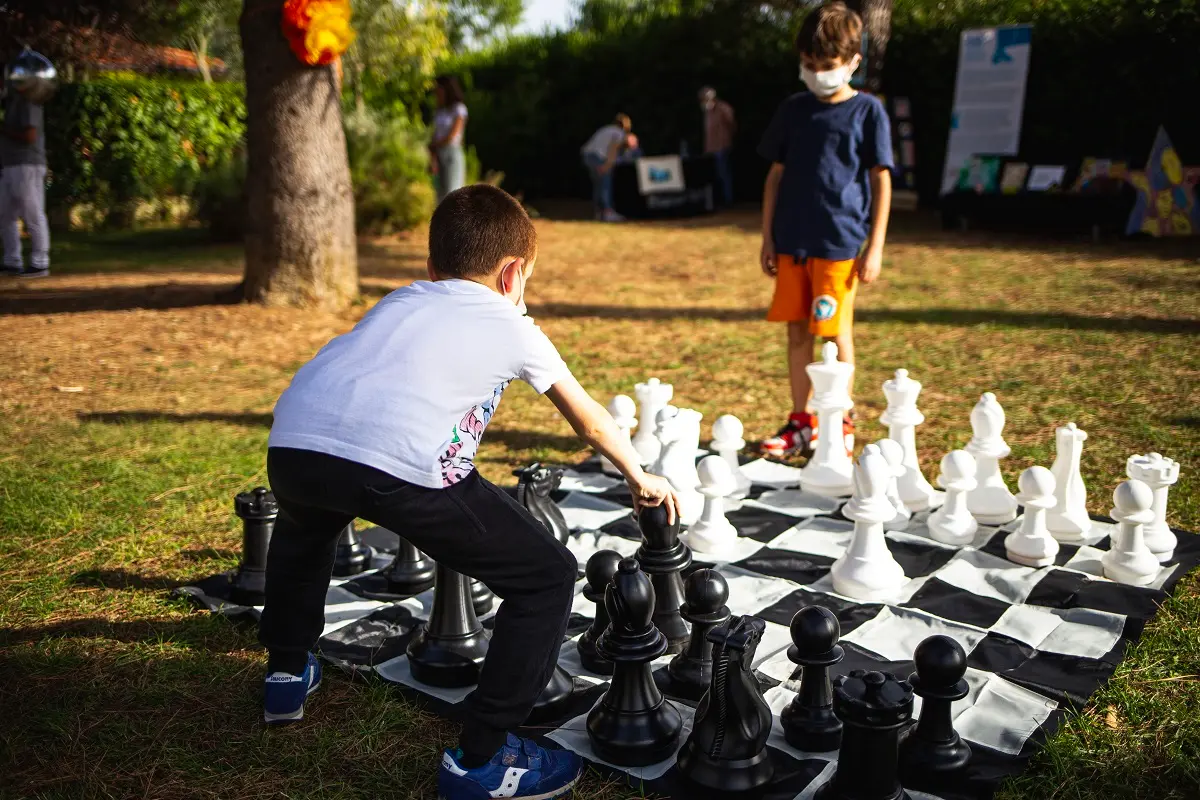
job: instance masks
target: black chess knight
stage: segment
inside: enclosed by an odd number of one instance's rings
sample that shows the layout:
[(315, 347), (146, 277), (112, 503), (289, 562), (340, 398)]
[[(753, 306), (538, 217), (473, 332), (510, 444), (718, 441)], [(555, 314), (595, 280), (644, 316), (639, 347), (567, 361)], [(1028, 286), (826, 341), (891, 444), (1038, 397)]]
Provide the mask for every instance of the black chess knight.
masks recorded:
[(570, 531), (562, 511), (551, 498), (551, 493), (558, 489), (564, 473), (562, 468), (535, 463), (529, 466), (516, 470), (512, 473), (518, 477), (517, 500), (556, 538), (565, 544), (569, 538)]

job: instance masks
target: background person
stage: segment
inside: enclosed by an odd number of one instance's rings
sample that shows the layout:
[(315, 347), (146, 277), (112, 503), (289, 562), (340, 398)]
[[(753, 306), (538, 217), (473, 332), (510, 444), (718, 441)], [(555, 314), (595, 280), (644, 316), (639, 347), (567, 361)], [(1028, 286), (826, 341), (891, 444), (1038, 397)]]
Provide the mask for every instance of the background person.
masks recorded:
[(710, 87), (705, 87), (700, 90), (699, 97), (704, 116), (704, 152), (714, 157), (718, 185), (722, 202), (727, 206), (732, 204), (733, 196), (733, 186), (730, 159), (736, 128), (736, 123), (732, 106), (728, 103), (718, 98), (715, 90)]
[[(3, 123), (0, 127), (0, 233), (3, 239), (2, 272), (20, 277), (41, 277), (49, 274), (49, 232), (45, 210), (45, 182), (47, 167), (45, 147), (43, 106), (32, 101), (10, 86), (5, 98)], [(32, 241), (32, 249), (29, 268), (24, 267), (18, 220), (23, 221)]]
[(433, 119), (433, 136), (430, 146), (437, 189), (438, 203), (449, 193), (465, 185), (466, 177), (466, 166), (463, 142), (468, 113), (461, 86), (454, 76), (441, 76), (436, 79), (435, 92), (437, 107)]
[(598, 129), (581, 148), (581, 156), (592, 183), (592, 192), (594, 219), (613, 223), (624, 219), (612, 209), (612, 169), (615, 165), (622, 149), (631, 135), (631, 120), (626, 114), (618, 113), (613, 122)]

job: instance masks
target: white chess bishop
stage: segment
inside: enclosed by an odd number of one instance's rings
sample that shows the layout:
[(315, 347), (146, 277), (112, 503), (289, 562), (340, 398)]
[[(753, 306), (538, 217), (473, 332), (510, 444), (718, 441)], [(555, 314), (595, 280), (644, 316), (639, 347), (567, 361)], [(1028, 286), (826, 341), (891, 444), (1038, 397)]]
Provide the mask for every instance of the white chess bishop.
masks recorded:
[(1019, 529), (1005, 537), (1006, 556), (1013, 562), (1031, 567), (1043, 567), (1053, 564), (1060, 545), (1050, 534), (1045, 521), (1047, 511), (1055, 506), (1055, 478), (1051, 471), (1042, 466), (1033, 466), (1023, 471), (1018, 480), (1018, 500), (1025, 510)]
[(818, 415), (818, 439), (815, 454), (801, 470), (800, 480), (803, 490), (829, 497), (848, 496), (854, 489), (853, 462), (846, 450), (845, 439), (841, 436), (844, 414), (854, 405), (848, 391), (855, 366), (837, 360), (838, 346), (833, 342), (825, 342), (822, 348), (822, 360), (807, 365), (806, 369), (813, 386), (813, 403)]
[(679, 538), (693, 550), (706, 555), (719, 557), (727, 554), (733, 549), (738, 537), (737, 529), (725, 516), (726, 496), (735, 483), (734, 476), (725, 460), (720, 455), (711, 455), (702, 459), (697, 467), (700, 483), (699, 493), (704, 497), (703, 508), (699, 520), (689, 527)]
[(1093, 525), (1086, 509), (1086, 489), (1081, 474), (1080, 465), (1083, 443), (1088, 435), (1072, 422), (1056, 429), (1056, 456), (1051, 468), (1056, 481), (1056, 505), (1047, 515), (1047, 526), (1054, 538), (1063, 543), (1082, 543)]
[(752, 482), (740, 471), (739, 454), (746, 444), (743, 438), (744, 426), (736, 416), (726, 413), (713, 422), (711, 450), (724, 459), (730, 469), (733, 481), (730, 493), (726, 496), (725, 509), (731, 511), (741, 507), (742, 501), (748, 495)]
[(1151, 453), (1147, 455), (1133, 455), (1127, 461), (1127, 474), (1129, 478), (1144, 482), (1151, 490), (1154, 496), (1152, 508), (1154, 513), (1154, 520), (1144, 526), (1145, 542), (1161, 564), (1172, 560), (1177, 542), (1177, 537), (1170, 529), (1166, 520), (1168, 494), (1170, 487), (1178, 481), (1180, 473), (1180, 467), (1178, 463), (1157, 453)]
[(640, 456), (643, 466), (654, 464), (659, 455), (660, 443), (656, 436), (656, 423), (658, 412), (670, 403), (673, 396), (673, 385), (662, 383), (657, 377), (651, 377), (644, 383), (635, 384), (635, 394), (640, 407), (640, 413), (637, 433), (632, 438), (633, 446)]
[(1119, 484), (1113, 495), (1114, 508), (1109, 512), (1120, 528), (1113, 540), (1109, 550), (1101, 559), (1105, 577), (1124, 584), (1144, 586), (1153, 582), (1160, 570), (1160, 564), (1157, 558), (1146, 545), (1143, 526), (1152, 522), (1155, 516), (1153, 509), (1154, 494), (1149, 486), (1139, 480), (1131, 479)]
[(854, 530), (850, 544), (845, 553), (830, 568), (835, 592), (862, 601), (882, 600), (900, 588), (907, 580), (902, 569), (887, 547), (883, 525), (895, 516), (895, 508), (887, 497), (889, 473), (887, 462), (876, 445), (872, 444), (865, 447), (854, 471), (854, 494), (842, 509), (843, 515), (854, 522)]
[[(638, 425), (638, 421), (636, 417), (636, 405), (632, 398), (626, 395), (616, 395), (608, 405), (607, 410), (613, 418), (618, 427), (626, 437), (630, 436), (632, 429)], [(620, 476), (620, 472), (608, 458), (601, 456), (600, 462), (602, 470), (606, 474)]]
[(1006, 421), (1004, 410), (992, 392), (983, 394), (969, 416), (974, 435), (964, 449), (974, 457), (977, 467), (975, 478), (978, 485), (967, 494), (967, 507), (979, 524), (998, 526), (1016, 519), (1018, 506), (1015, 496), (1010, 492), (1001, 474), (999, 461), (1011, 454), (1011, 449), (1001, 436)]
[(668, 405), (658, 412), (656, 434), (660, 443), (660, 455), (651, 471), (667, 479), (675, 490), (679, 503), (679, 513), (681, 524), (687, 526), (696, 522), (701, 515), (704, 499), (697, 489), (700, 482), (696, 467), (695, 456), (699, 441), (702, 415), (697, 411)]
[(915, 443), (915, 427), (924, 422), (925, 418), (916, 405), (922, 387), (921, 383), (910, 378), (907, 369), (897, 369), (892, 380), (885, 382), (882, 387), (888, 404), (880, 419), (880, 423), (889, 427), (889, 437), (902, 446), (905, 474), (897, 481), (901, 498), (910, 511), (914, 512), (930, 509), (940, 505), (944, 498), (942, 493), (933, 488), (921, 473)]
[(971, 454), (964, 450), (953, 450), (940, 461), (940, 473), (936, 482), (946, 490), (945, 502), (929, 516), (927, 524), (932, 538), (936, 541), (960, 547), (972, 543), (979, 525), (967, 506), (969, 494), (976, 486), (977, 464)]
[(908, 527), (912, 514), (904, 504), (899, 494), (898, 485), (898, 479), (906, 472), (903, 462), (903, 451), (899, 443), (887, 438), (875, 442), (889, 467), (889, 478), (887, 490), (887, 497), (896, 509), (896, 515), (890, 522), (885, 524), (886, 530), (901, 531)]

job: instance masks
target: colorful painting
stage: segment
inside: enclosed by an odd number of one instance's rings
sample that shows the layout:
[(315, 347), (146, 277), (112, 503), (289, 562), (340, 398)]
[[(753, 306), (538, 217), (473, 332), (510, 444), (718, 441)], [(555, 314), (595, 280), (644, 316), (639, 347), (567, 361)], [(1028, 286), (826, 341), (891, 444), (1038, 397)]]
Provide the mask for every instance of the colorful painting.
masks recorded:
[(962, 191), (973, 191), (977, 193), (991, 193), (997, 191), (1001, 159), (995, 156), (970, 156), (960, 172), (957, 188)]
[(1024, 189), (1029, 170), (1029, 164), (1022, 162), (1010, 162), (1004, 165), (1000, 187), (1003, 194), (1015, 194)]
[(1137, 197), (1126, 227), (1126, 235), (1143, 234), (1158, 237), (1194, 235), (1200, 228), (1200, 211), (1194, 189), (1185, 182), (1185, 170), (1164, 128), (1159, 127), (1145, 170), (1130, 173), (1128, 180), (1137, 191)]

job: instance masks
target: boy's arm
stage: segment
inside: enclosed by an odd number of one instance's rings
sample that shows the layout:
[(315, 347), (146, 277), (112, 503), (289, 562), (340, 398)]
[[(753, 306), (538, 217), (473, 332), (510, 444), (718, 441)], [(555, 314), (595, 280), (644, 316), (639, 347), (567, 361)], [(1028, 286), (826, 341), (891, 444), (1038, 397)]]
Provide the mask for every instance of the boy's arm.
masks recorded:
[(867, 245), (859, 259), (858, 268), (859, 279), (865, 283), (872, 283), (880, 274), (882, 263), (882, 255), (890, 213), (891, 201), (891, 171), (885, 166), (876, 166), (871, 171), (870, 178), (872, 193), (871, 230)]
[(672, 524), (677, 516), (678, 502), (670, 485), (664, 478), (644, 472), (640, 464), (640, 459), (629, 438), (617, 425), (607, 410), (592, 398), (574, 377), (567, 377), (553, 384), (546, 394), (570, 424), (578, 436), (613, 463), (627, 479), (637, 507), (665, 504)]
[(762, 244), (760, 256), (761, 267), (766, 275), (774, 277), (776, 273), (776, 256), (773, 238), (773, 223), (779, 186), (784, 172), (784, 167), (782, 163), (774, 162), (765, 178), (762, 207)]

